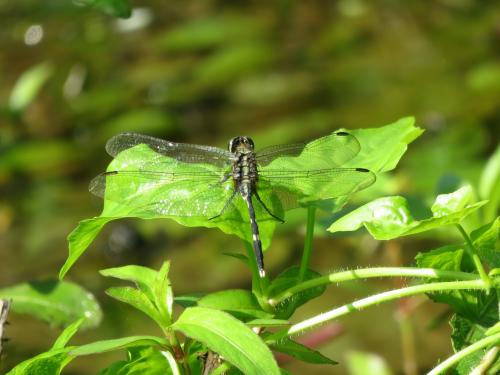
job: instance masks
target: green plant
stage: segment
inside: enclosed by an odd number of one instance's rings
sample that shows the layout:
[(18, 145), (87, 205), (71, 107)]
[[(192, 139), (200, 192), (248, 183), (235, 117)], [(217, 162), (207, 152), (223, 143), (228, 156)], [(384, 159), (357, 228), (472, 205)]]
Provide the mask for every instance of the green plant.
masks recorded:
[[(473, 369), (481, 368), (483, 373), (494, 374), (499, 372), (498, 347), (500, 340), (499, 317), (500, 257), (497, 247), (500, 219), (495, 216), (500, 186), (498, 149), (485, 171), (479, 189), (482, 200), (477, 202), (475, 190), (470, 186), (465, 186), (451, 193), (439, 195), (431, 208), (432, 216), (423, 220), (415, 220), (405, 198), (397, 196), (375, 199), (338, 219), (328, 228), (328, 232), (355, 231), (363, 225), (376, 240), (388, 240), (430, 231), (454, 228), (462, 237), (462, 241), (420, 253), (416, 258), (416, 267), (383, 267), (349, 270), (322, 275), (310, 269), (309, 264), (312, 254), (316, 206), (309, 205), (304, 249), (301, 265), (285, 270), (273, 280), (259, 278), (251, 249), (240, 223), (198, 221), (183, 223), (189, 225), (218, 226), (226, 232), (239, 235), (244, 241), (249, 257), (242, 257), (253, 271), (252, 290), (225, 290), (205, 295), (174, 296), (168, 275), (170, 264), (166, 261), (159, 271), (133, 265), (99, 271), (103, 276), (132, 282), (133, 286), (114, 287), (107, 290), (108, 295), (141, 311), (158, 325), (160, 336), (135, 336), (101, 341), (79, 346), (65, 346), (83, 322), (83, 318), (68, 326), (51, 349), (16, 366), (9, 374), (58, 374), (73, 358), (115, 350), (127, 350), (127, 358), (103, 370), (101, 374), (198, 374), (213, 373), (277, 374), (286, 372), (278, 367), (271, 351), (282, 352), (306, 362), (332, 365), (336, 362), (293, 340), (296, 336), (331, 321), (381, 303), (424, 293), (435, 302), (447, 304), (454, 313), (451, 322), (453, 329), (451, 340), (456, 353), (435, 367), (429, 374), (439, 374), (451, 369), (458, 374), (470, 373)], [(362, 145), (362, 152), (351, 162), (381, 173), (394, 169), (408, 144), (421, 134), (421, 130), (413, 126), (413, 118), (406, 118), (381, 128), (352, 131)], [(378, 293), (344, 305), (294, 324), (288, 323), (298, 307), (315, 298), (319, 298), (327, 287), (351, 280), (402, 276), (412, 280), (409, 286)], [(126, 208), (114, 205), (98, 217), (82, 221), (69, 237), (70, 254), (60, 273), (61, 279), (108, 221), (130, 216)], [(346, 198), (323, 203), (319, 206), (335, 212), (346, 204)], [(263, 245), (268, 247), (274, 226), (262, 226)], [(174, 302), (185, 308), (178, 317), (173, 311)], [(464, 219), (468, 220), (472, 231), (465, 230)], [(13, 297), (5, 290), (0, 297)]]

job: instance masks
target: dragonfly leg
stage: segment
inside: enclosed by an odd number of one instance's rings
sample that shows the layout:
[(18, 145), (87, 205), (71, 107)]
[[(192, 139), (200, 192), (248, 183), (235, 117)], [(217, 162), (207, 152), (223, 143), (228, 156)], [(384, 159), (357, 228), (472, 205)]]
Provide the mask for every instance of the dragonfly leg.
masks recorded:
[(284, 223), (284, 219), (281, 218), (273, 214), (268, 208), (262, 200), (259, 195), (257, 191), (255, 190), (254, 194), (257, 200), (263, 207), (268, 213), (271, 216), (282, 223)]
[(223, 215), (223, 214), (227, 209), (231, 203), (238, 192), (236, 191), (238, 190), (234, 190), (230, 198), (227, 200), (219, 214), (216, 215), (208, 219), (209, 220), (213, 220)]

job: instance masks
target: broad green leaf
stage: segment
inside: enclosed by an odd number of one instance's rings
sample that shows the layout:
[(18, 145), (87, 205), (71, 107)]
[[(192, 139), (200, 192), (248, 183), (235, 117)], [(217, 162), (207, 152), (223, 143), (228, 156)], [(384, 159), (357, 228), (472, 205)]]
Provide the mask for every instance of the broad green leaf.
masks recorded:
[[(284, 301), (275, 307), (277, 318), (283, 319), (287, 319), (294, 313), (296, 309), (310, 300), (322, 295), (326, 289), (325, 285), (320, 286), (308, 289)], [(300, 282), (299, 273), (299, 267), (295, 266), (286, 270), (276, 277), (269, 286), (267, 290), (267, 293), (270, 299)], [(320, 274), (312, 270), (308, 270), (305, 275), (303, 281), (322, 276)]]
[(156, 271), (147, 267), (134, 265), (129, 265), (121, 267), (99, 270), (100, 274), (106, 277), (112, 277), (123, 280), (131, 281), (135, 283), (141, 291), (143, 291), (152, 302), (154, 299), (154, 295), (153, 288), (155, 284), (157, 273)]
[(11, 93), (9, 100), (9, 106), (12, 111), (21, 111), (31, 103), (54, 70), (51, 64), (46, 63), (42, 63), (31, 68), (24, 72), (17, 81)]
[(486, 262), (491, 268), (495, 268), (500, 267), (500, 248), (498, 247), (498, 243), (500, 235), (500, 217), (497, 217), (494, 221), (479, 228), (473, 231), (470, 235), (472, 242), (482, 261)]
[[(473, 291), (463, 290), (461, 291), (450, 291), (438, 293), (432, 293), (428, 294), (429, 298), (436, 302), (448, 304), (453, 310), (471, 322), (479, 324), (485, 327), (492, 325), (498, 318), (498, 309), (496, 305), (497, 302), (495, 293), (486, 294), (484, 291)], [(464, 251), (463, 247), (453, 245), (439, 248), (423, 253), (419, 253), (416, 258), (417, 264), (420, 268), (433, 268), (454, 271), (475, 272), (475, 268), (469, 255)], [(434, 280), (429, 282), (436, 282)]]
[(391, 375), (392, 373), (385, 360), (381, 357), (375, 354), (355, 351), (351, 352), (347, 355), (347, 361), (348, 373), (351, 375), (365, 375), (369, 374), (384, 375)]
[(257, 318), (270, 318), (273, 316), (270, 312), (263, 311), (256, 298), (251, 291), (243, 290), (226, 290), (205, 295), (205, 296), (198, 301), (198, 306), (203, 307), (216, 309), (225, 311), (240, 320), (247, 320)]
[(281, 352), (308, 363), (321, 364), (329, 364), (334, 365), (338, 363), (338, 362), (332, 360), (323, 355), (319, 352), (299, 343), (287, 338), (279, 340), (271, 346), (272, 350)]
[(157, 274), (154, 284), (155, 303), (162, 319), (168, 326), (171, 323), (172, 319), (173, 294), (170, 282), (168, 278), (168, 274), (170, 267), (170, 262), (164, 262), (160, 270)]
[(132, 347), (127, 350), (128, 354), (126, 360), (116, 362), (106, 369), (100, 372), (100, 375), (167, 375), (171, 374), (171, 371), (167, 361), (161, 351), (153, 347)]
[(165, 347), (169, 344), (165, 339), (153, 336), (132, 336), (116, 339), (104, 340), (72, 348), (69, 354), (72, 356), (80, 356), (96, 354), (127, 348), (141, 346), (154, 346)]
[(100, 322), (102, 317), (102, 312), (98, 303), (93, 295), (76, 284), (68, 282), (60, 282), (53, 280), (45, 281), (34, 281), (0, 289), (0, 298), (12, 299), (11, 311), (34, 316), (56, 326), (66, 326), (81, 318), (86, 319), (82, 326), (85, 328), (96, 327)]
[(106, 294), (118, 300), (126, 303), (132, 306), (141, 311), (147, 315), (152, 319), (158, 323), (162, 327), (167, 326), (168, 322), (164, 321), (161, 316), (153, 302), (149, 299), (147, 295), (140, 290), (130, 287), (114, 287), (106, 290)]
[(406, 151), (409, 144), (421, 135), (424, 130), (414, 126), (416, 120), (412, 117), (407, 117), (399, 119), (395, 122), (382, 127), (366, 129), (357, 129), (350, 131), (358, 140), (361, 145), (361, 149), (358, 155), (353, 159), (344, 165), (347, 167), (361, 167), (369, 169), (376, 172), (386, 172), (394, 169), (401, 158)]
[(200, 307), (193, 307), (185, 310), (172, 327), (176, 330), (180, 331), (187, 336), (206, 344), (210, 349), (219, 354), (226, 360), (246, 374), (253, 375), (264, 374), (268, 375), (281, 374), (272, 353), (259, 336), (241, 322), (228, 314), (217, 310)]
[(94, 7), (104, 12), (105, 13), (115, 17), (126, 18), (130, 17), (131, 11), (129, 0), (73, 0), (74, 3), (78, 5), (84, 5)]
[(418, 253), (415, 259), (419, 268), (432, 268), (444, 270), (458, 271), (463, 270), (462, 265), (462, 260), (463, 260), (465, 251), (461, 246), (451, 245), (431, 250), (426, 252)]
[[(450, 321), (452, 328), (452, 332), (451, 337), (454, 351), (457, 352), (482, 339), (486, 336), (486, 328), (479, 324), (471, 322), (469, 319), (463, 317), (458, 314), (455, 314)], [(461, 360), (452, 373), (459, 375), (466, 375), (471, 374), (473, 369), (478, 366), (488, 349), (487, 348), (477, 351)]]
[[(353, 211), (342, 217), (332, 224), (327, 230), (331, 232), (348, 231), (355, 231), (363, 225), (375, 239), (382, 240), (387, 240), (423, 232), (444, 226), (460, 223), (462, 219), (482, 206), (487, 202), (483, 201), (472, 204), (466, 204), (466, 197), (470, 197), (467, 189), (461, 189), (453, 193), (438, 196), (433, 206), (433, 217), (423, 220), (415, 220), (411, 214), (406, 199), (399, 196), (388, 197), (377, 199)], [(445, 206), (447, 201), (450, 206)]]

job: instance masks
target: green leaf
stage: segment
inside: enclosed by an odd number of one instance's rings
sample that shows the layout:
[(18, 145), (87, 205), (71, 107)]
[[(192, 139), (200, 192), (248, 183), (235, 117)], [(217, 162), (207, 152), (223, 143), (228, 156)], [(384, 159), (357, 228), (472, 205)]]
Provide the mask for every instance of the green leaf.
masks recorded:
[[(454, 351), (457, 352), (484, 338), (486, 335), (486, 328), (479, 324), (474, 323), (458, 314), (455, 314), (450, 321), (452, 328), (452, 332), (451, 337)], [(454, 370), (454, 373), (462, 375), (471, 374), (471, 372), (481, 361), (487, 351), (487, 348), (477, 351), (461, 360)]]
[(44, 84), (54, 71), (53, 66), (47, 63), (42, 63), (31, 68), (24, 72), (17, 81), (11, 93), (9, 100), (9, 106), (12, 111), (21, 111), (27, 107), (34, 99)]
[[(232, 195), (233, 183), (230, 178), (219, 184), (207, 192), (205, 185), (192, 186), (187, 190), (183, 184), (170, 183), (146, 184), (135, 174), (121, 173), (119, 178), (106, 177), (106, 186), (104, 207), (100, 217), (82, 221), (76, 229), (68, 236), (70, 254), (60, 273), (61, 278), (86, 249), (105, 224), (112, 220), (128, 217), (136, 217), (144, 219), (170, 218), (185, 226), (217, 227), (225, 233), (236, 235), (250, 244), (252, 240), (247, 207), (243, 200), (238, 197), (232, 201), (235, 208), (209, 221), (208, 217), (217, 216)], [(383, 152), (373, 152), (369, 159), (366, 153), (356, 157), (356, 166), (369, 167), (373, 166), (380, 170), (387, 170), (393, 167), (406, 148), (408, 144), (422, 132), (413, 126), (413, 119), (402, 119), (396, 123), (383, 128), (356, 132), (362, 139), (362, 151), (366, 141), (368, 150), (375, 147), (372, 136), (381, 141), (390, 138), (393, 146), (384, 148)], [(185, 173), (220, 176), (220, 170), (212, 165), (200, 163), (184, 163), (169, 157), (160, 155), (145, 144), (140, 144), (120, 152), (108, 166), (107, 171), (131, 172), (141, 170), (147, 165), (150, 173), (162, 173), (166, 170), (181, 170)], [(360, 173), (353, 176), (351, 171), (346, 171), (348, 179), (347, 183), (338, 183), (337, 179), (328, 180), (319, 186), (311, 180), (302, 182), (301, 186), (297, 186), (292, 178), (285, 188), (296, 194), (299, 202), (308, 203), (330, 199), (357, 191), (373, 183), (376, 177), (370, 172)], [(281, 170), (300, 167), (320, 169), (334, 165), (352, 166), (339, 160), (331, 160), (327, 145), (339, 146), (340, 138), (335, 133), (321, 138), (321, 147), (305, 149), (300, 155), (276, 158), (266, 168)], [(264, 249), (268, 247), (277, 223), (257, 201), (254, 206), (259, 223), (261, 241)], [(274, 194), (271, 186), (267, 186), (262, 180), (259, 186), (259, 194), (265, 204), (278, 217), (284, 217), (282, 201)], [(185, 214), (190, 208), (187, 204), (218, 208), (210, 215), (194, 216)], [(159, 214), (154, 202), (167, 202), (170, 209), (163, 215)], [(347, 155), (351, 146), (359, 146), (357, 141), (352, 142), (352, 138), (345, 137)], [(308, 145), (314, 145), (317, 140), (313, 140)], [(378, 131), (384, 136), (375, 136)], [(338, 179), (344, 176), (339, 172)]]
[(128, 354), (127, 360), (119, 361), (113, 364), (108, 368), (100, 372), (100, 375), (166, 375), (171, 374), (171, 371), (167, 361), (161, 351), (153, 347), (132, 347), (127, 350)]
[(127, 348), (139, 346), (156, 346), (165, 347), (169, 344), (165, 339), (153, 336), (132, 336), (116, 339), (104, 340), (72, 348), (69, 354), (72, 356), (82, 356), (95, 354)]
[(500, 332), (500, 321), (493, 326), (488, 329), (485, 333), (486, 336), (489, 336), (497, 333)]
[(77, 227), (68, 235), (69, 253), (68, 257), (61, 269), (59, 273), (59, 278), (62, 279), (71, 267), (78, 259), (92, 242), (106, 223), (114, 219), (115, 218), (97, 217), (80, 221)]
[(67, 354), (74, 347), (65, 348), (67, 343), (86, 319), (82, 318), (71, 324), (62, 332), (50, 350), (22, 362), (12, 369), (7, 375), (36, 375), (40, 374), (49, 375), (59, 375), (62, 370), (73, 358)]
[(172, 312), (173, 302), (174, 298), (170, 282), (168, 278), (168, 274), (170, 267), (170, 262), (164, 262), (160, 270), (157, 274), (157, 276), (153, 285), (154, 287), (155, 303), (162, 319), (166, 325), (170, 325), (172, 321)]
[[(463, 290), (461, 291), (450, 291), (438, 293), (432, 293), (428, 294), (429, 298), (436, 302), (448, 304), (455, 312), (475, 323), (488, 327), (493, 324), (498, 318), (498, 312), (496, 294), (494, 293), (487, 294), (483, 291), (471, 291)], [(453, 245), (443, 247), (427, 252), (418, 254), (416, 258), (418, 267), (423, 268), (433, 268), (454, 271), (474, 272), (475, 268), (470, 257), (462, 247)], [(437, 280), (432, 280), (431, 283)]]
[(217, 309), (225, 311), (240, 320), (247, 320), (257, 318), (270, 318), (273, 316), (270, 312), (263, 311), (256, 298), (250, 291), (244, 290), (226, 290), (223, 291), (207, 294), (198, 301), (198, 306), (203, 307)]
[(398, 196), (380, 198), (358, 208), (334, 222), (327, 230), (331, 232), (354, 231), (363, 225), (376, 240), (387, 240), (431, 230), (444, 226), (460, 223), (462, 219), (485, 204), (485, 200), (474, 204), (467, 204), (470, 194), (470, 188), (466, 187), (450, 194), (439, 195), (432, 207), (433, 214), (431, 218), (423, 220), (415, 220), (409, 211), (408, 204), (405, 198)]
[(309, 348), (288, 338), (284, 338), (271, 345), (272, 350), (281, 352), (308, 363), (321, 364), (327, 364), (334, 365), (339, 363), (332, 360), (323, 355), (319, 352), (315, 350)]
[(200, 307), (193, 307), (185, 310), (172, 327), (188, 336), (205, 344), (212, 350), (246, 374), (264, 374), (269, 375), (280, 374), (279, 369), (271, 352), (261, 339), (253, 331), (238, 320), (226, 313), (212, 309)]
[(44, 281), (34, 281), (0, 289), (0, 298), (13, 299), (11, 310), (19, 313), (31, 315), (57, 326), (66, 326), (81, 318), (86, 318), (83, 327), (88, 328), (97, 326), (100, 322), (102, 317), (102, 313), (98, 303), (93, 295), (76, 284), (68, 282), (60, 282), (53, 280), (48, 280)]
[(105, 13), (115, 17), (126, 18), (130, 17), (131, 13), (131, 9), (128, 0), (73, 0), (74, 3), (78, 5), (84, 5), (94, 7), (104, 12)]
[(65, 365), (71, 360), (67, 353), (70, 350), (66, 348), (67, 349), (52, 350), (38, 355), (22, 362), (9, 371), (6, 375), (37, 375), (41, 374), (48, 375), (56, 375), (60, 374)]
[[(283, 272), (274, 279), (267, 289), (267, 294), (270, 299), (300, 282), (322, 276), (320, 274), (314, 271), (310, 270), (307, 271), (302, 281), (299, 274), (299, 267), (293, 266)], [(307, 290), (295, 295), (275, 306), (277, 318), (287, 319), (294, 313), (296, 309), (310, 300), (322, 295), (326, 289), (326, 286), (322, 285)]]
[(386, 172), (394, 169), (404, 153), (406, 152), (407, 146), (422, 134), (424, 130), (414, 126), (416, 120), (412, 117), (406, 117), (400, 119), (393, 123), (382, 127), (365, 129), (358, 129), (350, 131), (358, 140), (361, 145), (361, 149), (357, 156), (343, 166), (349, 167), (363, 167), (378, 172)]
[(196, 306), (198, 302), (202, 297), (206, 295), (207, 294), (203, 293), (199, 292), (200, 293), (193, 293), (180, 296), (174, 297), (174, 302), (183, 307), (191, 307)]
[(355, 351), (352, 351), (347, 356), (347, 363), (348, 371), (350, 375), (364, 375), (368, 374), (387, 375), (393, 374), (387, 364), (383, 358), (375, 354)]
[(479, 185), (479, 194), (481, 198), (489, 200), (489, 204), (484, 208), (486, 221), (493, 220), (494, 216), (497, 215), (500, 203), (500, 145), (488, 161), (482, 173)]
[(155, 305), (153, 303), (147, 296), (146, 294), (139, 290), (131, 287), (114, 287), (106, 290), (106, 294), (118, 300), (126, 303), (132, 306), (141, 311), (147, 315), (156, 322), (162, 327), (168, 326), (170, 324), (163, 320)]
[(66, 346), (68, 342), (74, 335), (82, 325), (85, 321), (85, 318), (80, 318), (80, 319), (71, 324), (67, 327), (64, 330), (59, 336), (54, 344), (51, 349), (51, 350), (55, 350), (62, 349)]
[(145, 293), (151, 301), (154, 301), (154, 294), (153, 289), (157, 275), (157, 271), (154, 270), (147, 267), (134, 265), (129, 265), (121, 267), (99, 270), (100, 274), (106, 277), (112, 277), (123, 280), (131, 281), (135, 283), (141, 291)]
[(500, 267), (500, 251), (497, 245), (500, 235), (500, 217), (497, 217), (494, 221), (475, 230), (470, 235), (471, 239), (476, 250), (481, 260), (487, 263), (492, 268)]

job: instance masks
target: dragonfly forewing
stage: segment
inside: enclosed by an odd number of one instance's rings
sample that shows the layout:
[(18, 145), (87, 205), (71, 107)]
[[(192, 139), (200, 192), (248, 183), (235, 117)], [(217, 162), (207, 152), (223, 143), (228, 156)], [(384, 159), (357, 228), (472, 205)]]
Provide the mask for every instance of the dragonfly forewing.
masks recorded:
[(134, 133), (122, 133), (111, 138), (106, 145), (106, 150), (111, 156), (115, 157), (123, 151), (136, 146), (144, 144), (149, 146), (152, 150), (161, 155), (169, 157), (182, 162), (189, 163), (208, 164), (223, 168), (231, 165), (232, 160), (234, 160), (234, 154), (228, 151), (215, 147), (171, 142), (161, 139)]
[(324, 137), (319, 138), (310, 142), (285, 145), (271, 146), (258, 151), (256, 157), (258, 162), (261, 167), (266, 167), (272, 163), (274, 169), (279, 169), (278, 164), (284, 160), (275, 160), (280, 158), (287, 157), (288, 164), (293, 163), (295, 168), (304, 169), (314, 169), (338, 167), (344, 164), (355, 157), (360, 152), (360, 145), (357, 139), (352, 135), (346, 132), (338, 131)]

